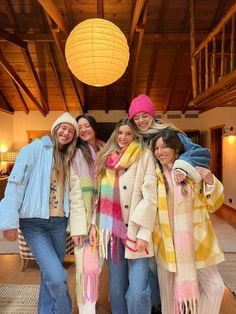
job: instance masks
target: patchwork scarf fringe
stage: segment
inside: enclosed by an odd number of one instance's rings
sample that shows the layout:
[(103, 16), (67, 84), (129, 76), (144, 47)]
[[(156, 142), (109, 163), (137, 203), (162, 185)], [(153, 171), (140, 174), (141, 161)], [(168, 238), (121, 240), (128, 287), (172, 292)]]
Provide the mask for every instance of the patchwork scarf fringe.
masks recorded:
[(198, 314), (198, 299), (192, 299), (190, 300), (179, 300), (179, 301), (175, 303), (175, 309), (174, 313), (177, 314)]

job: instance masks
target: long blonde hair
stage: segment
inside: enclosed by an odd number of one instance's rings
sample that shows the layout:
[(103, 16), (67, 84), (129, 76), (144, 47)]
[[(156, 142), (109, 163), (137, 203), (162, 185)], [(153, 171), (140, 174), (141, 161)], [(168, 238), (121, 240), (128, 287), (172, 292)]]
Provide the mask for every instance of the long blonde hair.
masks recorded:
[(128, 125), (130, 128), (135, 137), (135, 138), (139, 139), (142, 146), (143, 148), (143, 142), (142, 137), (139, 132), (137, 127), (134, 123), (134, 122), (128, 119), (121, 119), (116, 125), (115, 129), (114, 130), (109, 139), (103, 148), (99, 152), (97, 156), (96, 163), (96, 172), (98, 177), (100, 177), (105, 173), (106, 163), (107, 156), (111, 155), (114, 152), (119, 152), (120, 148), (118, 144), (117, 139), (119, 131), (119, 128), (124, 125)]
[(65, 185), (67, 181), (71, 162), (75, 152), (77, 137), (75, 131), (73, 138), (71, 142), (65, 145), (60, 150), (58, 141), (57, 132), (60, 126), (60, 124), (54, 128), (53, 133), (52, 131), (51, 139), (53, 143), (53, 151), (54, 167), (58, 183), (60, 187), (60, 188), (64, 189)]

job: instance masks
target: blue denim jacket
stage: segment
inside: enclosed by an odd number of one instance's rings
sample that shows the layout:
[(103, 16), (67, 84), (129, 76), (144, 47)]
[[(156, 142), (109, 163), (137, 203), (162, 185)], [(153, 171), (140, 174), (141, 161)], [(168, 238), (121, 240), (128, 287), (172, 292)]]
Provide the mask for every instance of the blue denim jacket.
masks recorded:
[[(6, 187), (4, 198), (0, 201), (0, 229), (11, 229), (19, 227), (19, 218), (38, 218), (49, 219), (49, 205), (50, 187), (51, 173), (53, 161), (53, 145), (49, 136), (44, 136), (43, 138), (32, 143), (24, 147), (20, 152), (16, 160), (16, 162), (8, 179), (8, 183)], [(64, 208), (65, 216), (69, 217), (69, 187), (67, 183), (64, 195)]]
[(211, 159), (211, 155), (209, 150), (208, 148), (204, 148), (199, 145), (194, 143), (187, 137), (183, 134), (178, 132), (178, 136), (183, 144), (184, 144), (184, 153), (182, 153), (179, 157), (179, 159), (189, 163), (190, 164), (194, 167), (199, 166), (207, 168), (209, 168)]

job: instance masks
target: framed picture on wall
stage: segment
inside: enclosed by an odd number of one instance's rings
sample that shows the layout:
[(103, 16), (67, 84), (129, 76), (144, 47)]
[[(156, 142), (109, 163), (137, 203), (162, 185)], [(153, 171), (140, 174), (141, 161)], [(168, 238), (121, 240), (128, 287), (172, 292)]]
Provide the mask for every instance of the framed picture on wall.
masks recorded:
[(198, 130), (184, 130), (184, 132), (188, 137), (189, 138), (191, 139), (193, 143), (200, 144), (200, 131)]

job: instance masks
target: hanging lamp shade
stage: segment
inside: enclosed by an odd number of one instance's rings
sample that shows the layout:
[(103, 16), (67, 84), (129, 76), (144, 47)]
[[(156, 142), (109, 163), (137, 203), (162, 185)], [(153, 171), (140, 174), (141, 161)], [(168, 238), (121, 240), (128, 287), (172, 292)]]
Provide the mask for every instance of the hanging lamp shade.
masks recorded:
[(108, 20), (97, 18), (88, 19), (78, 24), (71, 32), (66, 42), (65, 53), (68, 65), (72, 73), (81, 81), (89, 85), (96, 86), (106, 86), (118, 80), (124, 73), (127, 67), (129, 59), (129, 49), (126, 38), (119, 28), (114, 24)]

